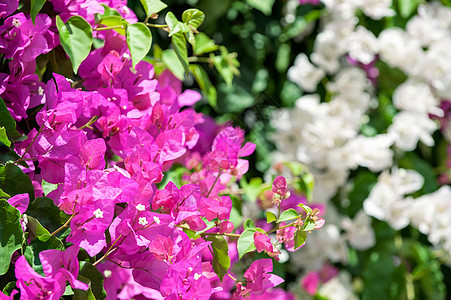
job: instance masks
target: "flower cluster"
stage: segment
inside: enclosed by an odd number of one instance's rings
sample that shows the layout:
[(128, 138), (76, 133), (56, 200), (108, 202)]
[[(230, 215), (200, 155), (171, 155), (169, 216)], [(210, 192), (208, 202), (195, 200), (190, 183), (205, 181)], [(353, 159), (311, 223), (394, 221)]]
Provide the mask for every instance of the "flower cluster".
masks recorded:
[[(308, 231), (321, 228), (324, 223), (316, 211), (303, 204), (304, 214), (280, 211), (281, 204), (290, 197), (285, 177), (276, 177), (273, 188), (280, 215), (268, 221), (266, 230), (253, 226), (242, 231), (231, 222), (232, 200), (224, 191), (242, 178), (249, 168), (249, 162), (243, 158), (254, 153), (255, 143), (245, 143), (244, 131), (237, 127), (217, 125), (192, 107), (202, 98), (198, 92), (182, 88), (182, 82), (166, 69), (156, 74), (153, 65), (145, 60), (135, 61), (128, 30), (125, 36), (115, 27), (94, 31), (94, 36), (99, 42), (75, 70), (79, 72), (76, 83), (57, 72), (46, 74), (46, 57), (55, 58), (67, 45), (60, 26), (76, 26), (69, 20), (78, 20), (91, 34), (99, 25), (99, 16), (116, 17), (130, 26), (137, 22), (136, 15), (125, 6), (125, 1), (73, 1), (68, 4), (58, 1), (50, 1), (55, 17), (39, 13), (34, 17), (8, 9), (0, 14), (5, 23), (0, 27), (0, 51), (4, 63), (8, 60), (8, 73), (0, 73), (0, 95), (12, 117), (10, 122), (18, 121), (22, 126), (18, 130), (27, 136), (16, 140), (8, 150), (14, 158), (0, 168), (14, 168), (15, 176), (26, 174), (24, 182), (31, 182), (33, 192), (20, 193), (15, 189), (3, 186), (2, 197), (10, 198), (2, 209), (11, 209), (11, 218), (21, 213), (19, 234), (23, 239), (23, 245), (12, 250), (16, 283), (8, 286), (9, 298), (20, 292), (20, 298), (58, 299), (62, 296), (83, 291), (100, 293), (110, 299), (130, 299), (138, 295), (147, 299), (192, 299), (229, 298), (233, 289), (233, 297), (237, 299), (278, 295), (291, 298), (290, 294), (272, 288), (283, 282), (282, 278), (273, 274), (272, 258), (255, 260), (244, 273), (244, 281), (235, 278), (230, 265), (237, 262), (233, 253), (238, 252), (240, 259), (245, 253), (257, 250), (277, 259), (283, 244), (291, 252), (304, 245)], [(51, 223), (56, 229), (51, 233), (41, 224), (36, 212), (42, 206), (56, 213), (57, 224)], [(93, 272), (104, 281), (105, 292), (93, 287)], [(183, 171), (178, 181), (170, 177), (173, 167)], [(39, 260), (31, 259), (36, 244), (49, 250), (34, 253)], [(277, 242), (272, 242), (269, 233), (277, 232)], [(6, 146), (11, 128), (8, 124), (7, 135), (2, 140)], [(193, 33), (193, 23), (186, 30)], [(71, 60), (76, 56), (67, 52)], [(52, 78), (46, 82), (41, 81), (46, 77)]]

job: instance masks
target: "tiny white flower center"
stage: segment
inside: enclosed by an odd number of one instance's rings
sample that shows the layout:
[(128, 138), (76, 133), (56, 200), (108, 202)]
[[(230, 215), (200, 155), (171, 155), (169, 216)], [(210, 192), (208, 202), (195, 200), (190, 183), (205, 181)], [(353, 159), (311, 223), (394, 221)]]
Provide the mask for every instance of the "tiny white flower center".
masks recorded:
[(104, 272), (104, 277), (107, 278), (111, 277), (112, 273), (112, 271), (110, 270), (104, 270), (103, 274)]
[(93, 212), (93, 215), (97, 218), (103, 218), (103, 211), (98, 208), (98, 209)]
[(161, 221), (158, 217), (154, 216), (153, 215), (153, 219), (156, 224), (160, 224), (161, 222)]
[(197, 280), (201, 277), (202, 277), (202, 275), (198, 273), (195, 273), (194, 275), (194, 279)]
[(138, 224), (139, 224), (144, 226), (148, 224), (148, 222), (146, 218), (147, 217), (140, 217), (139, 220)]
[(40, 85), (38, 88), (38, 93), (40, 96), (44, 95), (44, 90)]
[(145, 206), (142, 204), (138, 204), (137, 206), (136, 204), (136, 209), (139, 211), (144, 211), (145, 210)]
[(75, 82), (71, 79), (70, 78), (66, 78), (67, 81), (72, 84), (73, 83)]
[(15, 18), (14, 18), (12, 22), (13, 26), (15, 26), (17, 29), (20, 25), (21, 27), (21, 23), (19, 19)]
[(23, 224), (26, 225), (28, 224), (28, 216), (25, 214), (22, 215), (23, 220)]
[(127, 53), (124, 53), (122, 56), (124, 57), (122, 58), (129, 59), (130, 57), (131, 56)]

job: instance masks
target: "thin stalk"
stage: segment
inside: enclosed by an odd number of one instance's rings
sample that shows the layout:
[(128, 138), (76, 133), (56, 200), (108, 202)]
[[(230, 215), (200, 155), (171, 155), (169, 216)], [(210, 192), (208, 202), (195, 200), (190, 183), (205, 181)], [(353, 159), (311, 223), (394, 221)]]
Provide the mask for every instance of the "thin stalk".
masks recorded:
[(208, 57), (209, 58), (205, 57), (201, 57), (191, 56), (193, 57), (188, 57), (188, 62), (197, 62), (206, 63), (210, 63), (213, 61)]
[(93, 29), (93, 31), (101, 31), (113, 29), (125, 29), (123, 25), (115, 25), (117, 26), (101, 27)]
[(160, 28), (168, 28), (168, 25), (164, 24), (159, 24), (145, 23), (145, 25), (149, 27)]
[(100, 259), (93, 263), (93, 266), (95, 266), (97, 265), (103, 260), (111, 253), (117, 249), (117, 247), (113, 248), (118, 241), (122, 238), (122, 235), (120, 235), (112, 244), (106, 252)]
[(95, 123), (99, 117), (100, 116), (93, 116), (87, 123), (79, 128), (80, 129), (86, 128), (86, 127), (91, 129), (93, 129), (89, 126)]
[(293, 224), (287, 224), (289, 225), (285, 225), (281, 227), (277, 227), (271, 230), (266, 232), (266, 234), (269, 234), (276, 231), (280, 229), (289, 228), (287, 227), (296, 226)]
[(231, 237), (240, 237), (240, 234), (223, 233), (209, 233), (203, 232), (205, 233), (201, 233), (200, 236), (218, 235), (226, 236)]
[(28, 152), (31, 148), (31, 147), (36, 140), (39, 135), (42, 131), (44, 127), (44, 123), (39, 129), (35, 137), (34, 137), (32, 141), (28, 146), (23, 154), (19, 159), (15, 161), (15, 165), (16, 164), (24, 160), (24, 157)]
[(221, 174), (222, 170), (223, 169), (219, 168), (218, 175), (215, 180), (211, 187), (206, 196), (208, 198), (213, 189), (217, 182)]
[(68, 226), (71, 220), (74, 218), (75, 214), (74, 212), (69, 219), (60, 227), (50, 234), (53, 236)]

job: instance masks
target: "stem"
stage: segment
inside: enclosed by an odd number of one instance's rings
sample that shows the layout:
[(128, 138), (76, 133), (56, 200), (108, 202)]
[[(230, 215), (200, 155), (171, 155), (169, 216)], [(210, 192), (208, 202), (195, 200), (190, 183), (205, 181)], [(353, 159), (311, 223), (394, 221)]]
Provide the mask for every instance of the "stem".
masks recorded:
[(215, 180), (209, 191), (206, 196), (208, 198), (213, 189), (217, 182), (221, 174), (222, 170), (223, 169), (219, 168), (218, 173), (218, 175)]
[(115, 25), (117, 26), (101, 27), (93, 29), (93, 31), (101, 31), (113, 29), (125, 29), (123, 25)]
[(100, 116), (93, 116), (87, 123), (79, 128), (80, 129), (86, 128), (86, 127), (91, 129), (93, 129), (89, 126), (95, 123), (99, 117)]
[(236, 282), (238, 282), (238, 280), (228, 272), (226, 274), (233, 280)]
[(145, 23), (145, 25), (149, 27), (160, 28), (168, 28), (169, 26), (165, 24), (159, 24)]
[(68, 220), (60, 227), (50, 234), (53, 236), (68, 226), (70, 222), (74, 217), (75, 215), (75, 211)]
[(201, 233), (200, 236), (218, 235), (219, 235), (231, 237), (238, 237), (242, 236), (239, 234), (223, 233), (209, 233), (203, 232), (205, 233)]
[(209, 58), (205, 57), (201, 57), (191, 56), (193, 57), (188, 57), (188, 62), (197, 62), (210, 63), (213, 61)]
[(117, 249), (117, 247), (113, 248), (118, 241), (122, 238), (122, 233), (112, 244), (106, 252), (100, 259), (93, 263), (93, 266), (95, 266), (97, 265), (103, 260), (111, 253)]
[(296, 226), (293, 224), (287, 224), (289, 225), (285, 225), (281, 227), (278, 227), (277, 225), (277, 227), (271, 230), (266, 232), (266, 234), (267, 234), (277, 231), (278, 229), (282, 229), (287, 228), (292, 226)]
[(42, 131), (44, 127), (44, 123), (39, 129), (35, 137), (34, 137), (32, 141), (28, 146), (23, 154), (19, 159), (15, 161), (16, 164), (24, 160), (24, 157), (28, 152), (31, 148), (31, 147), (39, 135)]

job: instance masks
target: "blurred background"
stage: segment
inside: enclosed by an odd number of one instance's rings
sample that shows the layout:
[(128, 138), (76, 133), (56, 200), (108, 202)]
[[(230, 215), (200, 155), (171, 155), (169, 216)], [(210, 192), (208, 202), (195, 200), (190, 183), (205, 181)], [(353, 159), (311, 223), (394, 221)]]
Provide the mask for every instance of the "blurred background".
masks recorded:
[[(219, 49), (227, 62), (222, 70), (211, 60), (197, 61), (203, 64), (205, 72), (200, 75), (194, 69), (184, 81), (185, 87), (201, 90), (204, 98), (195, 109), (215, 117), (218, 122), (230, 122), (246, 131), (246, 139), (258, 145), (250, 161), (250, 170), (240, 184), (247, 191), (244, 202), (234, 202), (240, 218), (252, 217), (264, 219), (265, 196), (256, 177), (283, 172), (287, 177), (306, 176), (287, 167), (283, 162), (296, 162), (307, 169), (314, 178), (314, 188), (309, 203), (321, 209), (327, 224), (309, 236), (306, 247), (295, 253), (288, 253), (276, 264), (275, 273), (287, 279), (282, 287), (302, 299), (451, 299), (451, 278), (450, 259), (451, 247), (450, 132), (451, 67), (451, 3), (447, 1), (397, 0), (220, 0), (165, 0), (170, 9), (179, 18), (185, 9), (195, 7), (206, 13), (205, 21), (199, 29), (228, 50)], [(162, 47), (171, 43), (164, 32), (155, 30), (153, 36)], [(128, 3), (142, 21), (146, 17), (139, 1), (133, 0)], [(293, 197), (305, 197), (294, 188)], [(260, 207), (259, 214), (255, 215), (255, 206)], [(158, 58), (158, 49), (153, 48), (154, 54)]]

